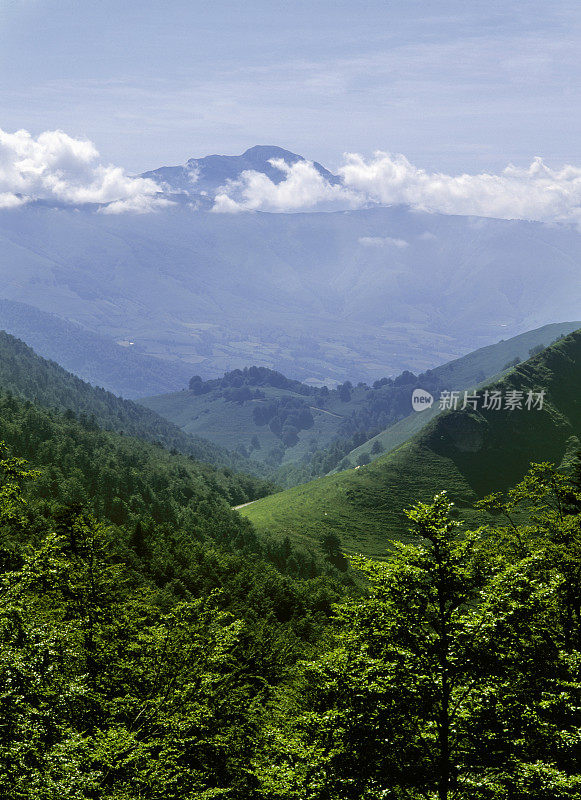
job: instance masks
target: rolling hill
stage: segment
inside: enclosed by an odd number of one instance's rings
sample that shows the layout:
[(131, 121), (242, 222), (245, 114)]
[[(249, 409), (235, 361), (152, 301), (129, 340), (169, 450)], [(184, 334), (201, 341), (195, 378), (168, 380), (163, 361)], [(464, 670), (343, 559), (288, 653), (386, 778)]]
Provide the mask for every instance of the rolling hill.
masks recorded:
[[(581, 328), (581, 322), (551, 324), (477, 350), (463, 357), (436, 368), (429, 373), (436, 379), (439, 386), (450, 391), (461, 390), (471, 390), (481, 386), (500, 376), (506, 369), (508, 365), (513, 366), (515, 360), (524, 361), (530, 357), (530, 352), (542, 347), (546, 347), (557, 339)], [(416, 434), (434, 417), (439, 413), (439, 406), (437, 402), (431, 408), (421, 413), (413, 412), (351, 451), (346, 457), (347, 466), (356, 466), (364, 454), (372, 461), (382, 453), (387, 453), (399, 446)]]
[(531, 461), (548, 461), (564, 464), (579, 451), (581, 430), (581, 332), (575, 332), (518, 366), (488, 388), (502, 391), (504, 397), (510, 392), (545, 391), (543, 409), (492, 410), (483, 408), (441, 412), (414, 438), (369, 465), (322, 478), (260, 500), (241, 509), (240, 513), (252, 521), (258, 531), (312, 545), (327, 531), (339, 534), (347, 552), (359, 551), (374, 557), (384, 557), (391, 538), (405, 538), (407, 526), (401, 510), (445, 488), (468, 520), (477, 521), (468, 506), (475, 500), (493, 491), (505, 489), (520, 480)]
[[(372, 387), (360, 385), (350, 386), (347, 391), (321, 391), (263, 369), (229, 374), (222, 379), (198, 383), (193, 389), (141, 399), (141, 403), (172, 422), (188, 433), (203, 437), (223, 447), (251, 454), (253, 459), (275, 466), (307, 461), (315, 451), (325, 450), (338, 436), (349, 437), (360, 432), (370, 432), (359, 439), (368, 439), (370, 434), (380, 428), (382, 419), (399, 420), (411, 411), (410, 395), (414, 386), (460, 389), (471, 388), (494, 377), (516, 358), (524, 361), (532, 348), (545, 345), (581, 326), (580, 321), (548, 325), (466, 355), (417, 377), (413, 385), (405, 382), (406, 376), (387, 382), (380, 381)], [(427, 411), (396, 423), (370, 441), (363, 444), (347, 457), (354, 467), (361, 452), (370, 453), (375, 440), (386, 451), (403, 442), (424, 425), (431, 412)], [(305, 427), (297, 428), (295, 438), (285, 440), (283, 426), (277, 428), (262, 410), (276, 405), (294, 404), (308, 412)]]
[[(227, 373), (224, 378), (203, 383), (198, 388), (142, 399), (140, 403), (173, 422), (186, 432), (200, 436), (223, 447), (251, 453), (253, 459), (275, 466), (307, 458), (315, 449), (327, 446), (338, 434), (340, 427), (365, 400), (370, 388), (361, 386), (349, 388), (346, 397), (337, 391), (319, 390), (262, 368), (260, 378), (255, 380), (249, 375), (239, 387), (232, 386), (243, 373)], [(287, 418), (294, 427), (295, 432), (291, 439), (285, 435), (288, 431)], [(303, 411), (304, 421), (296, 420), (298, 411)], [(245, 372), (259, 372), (258, 368), (251, 368)]]

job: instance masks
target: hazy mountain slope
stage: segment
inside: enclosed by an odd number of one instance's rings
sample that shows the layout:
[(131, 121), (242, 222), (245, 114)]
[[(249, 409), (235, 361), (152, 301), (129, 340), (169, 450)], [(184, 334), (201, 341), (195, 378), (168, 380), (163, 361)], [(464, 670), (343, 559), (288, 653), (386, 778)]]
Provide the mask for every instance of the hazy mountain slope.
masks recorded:
[(101, 388), (96, 388), (68, 372), (57, 364), (39, 357), (23, 342), (0, 330), (0, 392), (9, 392), (18, 397), (44, 407), (61, 411), (70, 411), (82, 418), (90, 428), (98, 426), (104, 429), (119, 432), (150, 442), (159, 443), (168, 448), (172, 448), (201, 461), (223, 466), (248, 465), (247, 461), (201, 438), (188, 435), (172, 423), (146, 408), (131, 401), (120, 398)]
[(581, 430), (581, 333), (577, 331), (516, 368), (494, 386), (502, 390), (546, 390), (544, 410), (453, 411), (441, 413), (419, 434), (389, 454), (366, 466), (317, 480), (258, 501), (241, 510), (260, 531), (314, 543), (324, 531), (339, 533), (346, 548), (381, 557), (390, 538), (405, 536), (406, 523), (401, 510), (445, 488), (460, 507), (494, 490), (507, 488), (520, 479), (531, 461), (551, 461), (559, 464), (578, 450)]
[(265, 365), (302, 380), (372, 380), (407, 369), (423, 370), (479, 347), (559, 319), (577, 319), (581, 303), (581, 235), (574, 230), (535, 223), (426, 214), (399, 207), (335, 213), (283, 214), (244, 213), (232, 215), (197, 212), (182, 206), (154, 214), (118, 215), (37, 206), (0, 212), (0, 270), (4, 298), (28, 303), (118, 340), (132, 340), (147, 353), (181, 361), (206, 378), (249, 364)]
[[(378, 430), (374, 420), (381, 409), (392, 407), (391, 395), (396, 394), (405, 398), (403, 415), (411, 408), (411, 387), (382, 386), (377, 388), (355, 386), (348, 391), (349, 400), (343, 400), (337, 391), (321, 393), (305, 385), (292, 388), (283, 388), (256, 381), (248, 387), (254, 391), (258, 389), (263, 396), (259, 398), (234, 392), (224, 381), (212, 381), (205, 385), (205, 392), (187, 390), (143, 399), (140, 402), (173, 422), (186, 432), (198, 435), (229, 449), (243, 448), (252, 452), (253, 459), (275, 465), (279, 463), (287, 464), (305, 459), (316, 449), (324, 449), (341, 434), (347, 435), (365, 429), (364, 412), (370, 409), (368, 430)], [(443, 388), (458, 390), (471, 388), (495, 376), (515, 357), (526, 360), (532, 347), (547, 345), (559, 336), (581, 327), (581, 321), (549, 325), (482, 349), (432, 370), (431, 377)], [(273, 458), (272, 451), (282, 448), (282, 440), (262, 418), (256, 419), (256, 406), (265, 406), (274, 401), (292, 398), (310, 410), (313, 424), (297, 431), (297, 441), (286, 447), (280, 458)], [(430, 410), (398, 423), (356, 449), (348, 458), (355, 464), (360, 452), (370, 453), (376, 439), (386, 451), (400, 444), (420, 429), (433, 414)], [(420, 375), (416, 384), (426, 386)], [(253, 445), (253, 440), (259, 443), (259, 449)]]
[(55, 361), (64, 368), (96, 386), (100, 386), (118, 395), (133, 398), (179, 388), (189, 379), (191, 370), (180, 362), (157, 359), (135, 351), (134, 347), (121, 346), (111, 339), (88, 330), (78, 325), (23, 303), (0, 299), (0, 328), (22, 340), (43, 357)]

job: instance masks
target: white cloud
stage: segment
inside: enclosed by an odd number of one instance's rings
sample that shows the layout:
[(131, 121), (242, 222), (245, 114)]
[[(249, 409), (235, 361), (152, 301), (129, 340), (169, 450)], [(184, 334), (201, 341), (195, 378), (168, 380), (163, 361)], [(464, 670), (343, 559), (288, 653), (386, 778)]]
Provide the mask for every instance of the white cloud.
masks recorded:
[(188, 171), (188, 179), (192, 185), (196, 184), (199, 180), (200, 174), (200, 170), (199, 166), (195, 165), (190, 167)]
[(217, 212), (230, 212), (246, 210), (281, 211), (295, 211), (312, 209), (355, 208), (361, 205), (360, 194), (342, 186), (330, 184), (317, 170), (310, 161), (298, 161), (290, 166), (282, 159), (271, 159), (270, 163), (285, 174), (284, 180), (276, 184), (263, 173), (251, 170), (242, 172), (238, 180), (228, 182), (216, 196), (213, 210)]
[(415, 166), (402, 155), (393, 155), (378, 150), (370, 160), (358, 154), (346, 154), (345, 163), (338, 169), (342, 185), (330, 185), (309, 162), (298, 162), (290, 167), (279, 159), (271, 162), (285, 172), (285, 179), (277, 185), (260, 172), (244, 171), (239, 180), (222, 187), (215, 200), (214, 211), (231, 212), (244, 210), (299, 211), (327, 208), (358, 208), (374, 204), (405, 204), (419, 210), (452, 214), (510, 219), (527, 219), (548, 222), (569, 222), (581, 225), (581, 168), (570, 166), (557, 170), (552, 169), (539, 158), (535, 158), (529, 168), (520, 168), (510, 165), (498, 174), (488, 173), (452, 175), (427, 171)]
[[(581, 227), (581, 168), (569, 165), (554, 170), (537, 157), (527, 169), (510, 165), (500, 172), (452, 175), (418, 168), (403, 156), (378, 151), (370, 158), (348, 153), (340, 169), (341, 184), (328, 183), (311, 162), (301, 160), (290, 166), (279, 158), (270, 162), (283, 172), (283, 180), (277, 184), (258, 171), (244, 171), (238, 180), (229, 182), (218, 191), (213, 210), (219, 212), (254, 210), (278, 212), (359, 208), (375, 204), (406, 204), (416, 209), (449, 214), (574, 223)], [(103, 213), (148, 213), (171, 202), (159, 195), (159, 187), (153, 180), (131, 177), (122, 168), (102, 163), (95, 147), (90, 141), (73, 138), (61, 131), (47, 131), (35, 137), (23, 129), (11, 134), (0, 130), (0, 208), (13, 208), (34, 200), (44, 200), (68, 205), (99, 204)], [(368, 237), (383, 240), (362, 243), (366, 246), (406, 246), (403, 240), (390, 241), (390, 237)], [(190, 177), (195, 182), (197, 175), (194, 169)]]
[(14, 194), (10, 192), (0, 192), (0, 209), (13, 208), (23, 204), (25, 201), (21, 198)]
[(27, 131), (21, 130), (11, 134), (0, 129), (0, 208), (14, 207), (35, 200), (44, 200), (73, 205), (89, 203), (104, 204), (102, 209), (108, 213), (118, 213), (126, 211), (147, 212), (168, 202), (155, 196), (160, 190), (153, 180), (129, 177), (122, 168), (100, 163), (98, 151), (90, 141), (75, 139), (60, 131), (46, 131), (35, 138)]
[(359, 237), (358, 242), (364, 246), (373, 247), (377, 247), (394, 246), (401, 249), (408, 247), (410, 245), (407, 241), (400, 238), (384, 237)]
[(547, 221), (581, 222), (581, 168), (566, 166), (559, 170), (553, 170), (537, 157), (528, 168), (523, 169), (510, 165), (499, 174), (483, 173), (452, 176), (442, 173), (430, 173), (413, 165), (403, 156), (377, 152), (372, 159), (367, 161), (360, 155), (348, 153), (345, 164), (338, 170), (346, 186), (370, 200), (386, 204), (404, 203), (423, 210), (452, 214)]

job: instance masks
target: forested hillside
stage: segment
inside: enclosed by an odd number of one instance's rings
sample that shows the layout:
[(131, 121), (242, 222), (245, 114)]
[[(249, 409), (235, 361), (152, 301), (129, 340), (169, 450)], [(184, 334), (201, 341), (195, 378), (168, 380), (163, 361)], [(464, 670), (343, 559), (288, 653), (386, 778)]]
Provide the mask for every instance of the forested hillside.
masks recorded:
[[(242, 799), (256, 784), (245, 765), (257, 732), (257, 712), (298, 657), (309, 654), (327, 624), (331, 602), (345, 593), (345, 582), (322, 574), (338, 574), (330, 564), (286, 546), (272, 547), (259, 543), (247, 522), (230, 509), (230, 503), (252, 496), (252, 489), (242, 480), (114, 434), (107, 434), (11, 398), (0, 401), (0, 433), (11, 445), (0, 452), (0, 630), (1, 716), (5, 723), (0, 737), (0, 795), (8, 800), (125, 797), (212, 797), (212, 787), (225, 787)], [(311, 576), (310, 586), (278, 570)], [(30, 455), (29, 465), (18, 456)]]
[[(498, 386), (523, 391), (530, 385), (547, 389), (547, 405), (537, 416), (449, 414), (435, 420), (399, 461), (346, 473), (362, 479), (358, 486), (338, 483), (297, 503), (291, 492), (255, 500), (273, 489), (268, 483), (122, 433), (101, 429), (87, 411), (95, 406), (94, 390), (7, 336), (2, 337), (7, 392), (0, 396), (0, 726), (0, 796), (9, 800), (210, 800), (310, 800), (438, 797), (447, 800), (579, 800), (581, 794), (577, 664), (581, 651), (578, 587), (581, 466), (578, 457), (581, 335), (567, 337), (508, 374)], [(494, 489), (508, 489), (515, 475), (523, 476), (531, 456), (560, 459), (570, 455), (571, 481), (544, 464), (533, 468), (516, 490), (490, 496), (479, 509), (468, 501)], [(274, 500), (285, 513), (283, 526), (257, 532), (232, 506), (250, 502), (243, 512)], [(386, 564), (346, 556), (345, 547), (377, 545), (381, 537)], [(398, 510), (405, 521), (407, 546), (387, 546)], [(105, 396), (101, 420), (128, 411), (124, 401)], [(470, 532), (460, 524), (486, 512), (495, 528)], [(461, 499), (460, 515), (443, 492), (429, 496), (435, 486)], [(37, 388), (46, 406), (22, 398)], [(354, 536), (341, 543), (341, 518)], [(66, 403), (86, 401), (77, 414)], [(384, 478), (388, 473), (400, 481), (399, 488)], [(264, 383), (274, 376), (256, 372)]]
[[(352, 563), (368, 580), (356, 595), (335, 579), (316, 577), (307, 582), (285, 577), (262, 560), (250, 536), (232, 552), (225, 540), (201, 541), (171, 525), (146, 536), (141, 528), (106, 526), (79, 505), (62, 506), (24, 461), (4, 453), (0, 463), (0, 634), (0, 717), (0, 794), (7, 800), (210, 800), (219, 796), (240, 800), (374, 800), (379, 797), (451, 800), (577, 800), (581, 797), (578, 664), (581, 648), (577, 575), (581, 564), (579, 484), (569, 483), (546, 465), (537, 466), (506, 500), (497, 495), (489, 501), (503, 516), (494, 530), (458, 534), (450, 503), (444, 493), (408, 511), (410, 545), (396, 549), (387, 565), (355, 558)], [(520, 504), (536, 515), (534, 526), (516, 526), (510, 517)]]
[(71, 372), (94, 385), (103, 387), (109, 391), (130, 399), (151, 394), (180, 388), (191, 374), (191, 369), (179, 363), (150, 357), (136, 349), (134, 345), (121, 346), (114, 339), (87, 329), (75, 323), (34, 307), (25, 303), (0, 299), (0, 329), (24, 341), (41, 357), (52, 360)]
[(199, 460), (224, 466), (246, 466), (246, 460), (238, 454), (232, 454), (201, 438), (182, 432), (177, 426), (150, 410), (134, 402), (120, 398), (101, 388), (94, 387), (68, 372), (57, 364), (38, 357), (25, 343), (0, 330), (0, 391), (10, 393), (49, 409), (53, 408), (79, 418), (86, 424), (136, 437), (145, 441), (158, 443), (169, 449), (174, 449)]
[[(45, 362), (15, 338), (0, 334), (0, 625), (3, 645), (0, 649), (1, 715), (6, 724), (0, 734), (0, 795), (4, 798), (76, 798), (169, 796), (190, 786), (190, 797), (201, 797), (224, 783), (241, 797), (257, 783), (242, 766), (257, 730), (257, 711), (296, 660), (309, 654), (327, 626), (331, 603), (350, 590), (351, 577), (336, 568), (321, 549), (299, 550), (284, 542), (259, 541), (250, 524), (231, 509), (271, 491), (268, 483), (128, 435), (128, 421), (142, 434), (157, 415), (86, 384), (50, 362)], [(188, 756), (188, 779), (172, 753), (178, 741), (169, 731), (175, 726), (198, 725), (205, 718)], [(137, 745), (138, 781), (117, 761), (130, 736)], [(206, 686), (188, 712), (184, 705), (184, 680)], [(161, 725), (168, 728), (165, 755), (159, 750)], [(155, 778), (151, 772), (152, 759), (167, 766)], [(102, 430), (97, 420), (126, 430)], [(210, 444), (201, 454), (220, 452)], [(161, 432), (173, 427), (161, 419)]]
[[(517, 363), (526, 360), (531, 354), (579, 327), (579, 323), (558, 323), (543, 327), (481, 349), (419, 375), (406, 371), (392, 378), (382, 378), (370, 386), (346, 381), (333, 389), (314, 387), (289, 378), (276, 371), (256, 366), (228, 372), (222, 378), (205, 381), (199, 376), (192, 377), (187, 388), (179, 392), (142, 399), (142, 403), (190, 433), (196, 434), (264, 465), (280, 486), (292, 486), (340, 468), (344, 469), (365, 461), (357, 458), (363, 453), (369, 462), (389, 448), (390, 437), (381, 435), (366, 448), (362, 447), (367, 441), (412, 413), (411, 394), (416, 387), (438, 394), (442, 390), (471, 389)], [(350, 455), (355, 448), (361, 448), (354, 456)]]
[[(344, 545), (350, 552), (362, 552), (374, 556), (385, 556), (390, 538), (405, 536), (407, 525), (402, 509), (417, 499), (429, 498), (440, 488), (448, 488), (451, 498), (461, 506), (472, 503), (488, 492), (514, 484), (522, 477), (530, 461), (552, 461), (558, 464), (569, 459), (578, 447), (581, 434), (581, 331), (569, 335), (527, 361), (514, 367), (499, 381), (480, 390), (499, 391), (504, 398), (512, 392), (520, 393), (520, 407), (495, 409), (471, 408), (444, 411), (409, 441), (366, 466), (315, 480), (263, 499), (241, 510), (259, 530), (305, 543), (331, 532), (343, 538)], [(543, 409), (526, 409), (525, 400), (529, 392), (545, 391)]]

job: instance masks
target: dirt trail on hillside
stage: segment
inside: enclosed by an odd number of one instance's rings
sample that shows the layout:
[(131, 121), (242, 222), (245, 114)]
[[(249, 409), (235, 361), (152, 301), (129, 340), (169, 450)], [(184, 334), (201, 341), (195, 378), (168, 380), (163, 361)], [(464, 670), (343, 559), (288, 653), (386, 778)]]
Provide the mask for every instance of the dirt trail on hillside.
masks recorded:
[(318, 411), (322, 413), (328, 414), (334, 417), (341, 418), (339, 419), (344, 419), (344, 417), (343, 416), (327, 410), (312, 406), (309, 406), (310, 409)]

